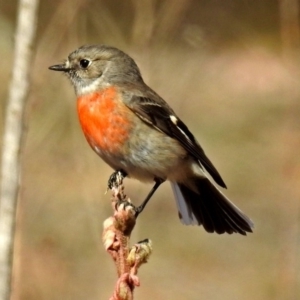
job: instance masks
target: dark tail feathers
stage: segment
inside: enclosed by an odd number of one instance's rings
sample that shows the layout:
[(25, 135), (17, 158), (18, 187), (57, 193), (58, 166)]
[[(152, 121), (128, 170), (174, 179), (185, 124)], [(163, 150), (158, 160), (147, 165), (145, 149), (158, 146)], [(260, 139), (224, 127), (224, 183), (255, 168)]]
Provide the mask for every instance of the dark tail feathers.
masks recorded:
[(231, 234), (235, 232), (244, 235), (248, 232), (252, 232), (253, 222), (237, 207), (211, 183), (208, 178), (198, 178), (194, 181), (198, 190), (198, 194), (183, 184), (173, 183), (172, 184), (173, 189), (176, 199), (180, 217), (182, 222), (188, 225), (193, 224), (198, 225), (202, 225), (207, 232), (215, 232), (219, 234), (227, 233)]

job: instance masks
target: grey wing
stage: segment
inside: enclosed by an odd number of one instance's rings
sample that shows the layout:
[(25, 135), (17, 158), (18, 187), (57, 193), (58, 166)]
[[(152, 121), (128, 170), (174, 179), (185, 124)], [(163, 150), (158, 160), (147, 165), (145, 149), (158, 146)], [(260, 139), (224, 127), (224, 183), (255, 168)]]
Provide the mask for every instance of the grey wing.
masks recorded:
[(144, 97), (133, 95), (126, 105), (139, 117), (145, 122), (173, 138), (178, 140), (185, 149), (203, 166), (216, 182), (218, 184), (222, 187), (227, 188), (219, 173), (207, 156), (204, 151), (188, 128), (177, 116), (164, 100), (155, 94), (155, 100), (150, 97)]

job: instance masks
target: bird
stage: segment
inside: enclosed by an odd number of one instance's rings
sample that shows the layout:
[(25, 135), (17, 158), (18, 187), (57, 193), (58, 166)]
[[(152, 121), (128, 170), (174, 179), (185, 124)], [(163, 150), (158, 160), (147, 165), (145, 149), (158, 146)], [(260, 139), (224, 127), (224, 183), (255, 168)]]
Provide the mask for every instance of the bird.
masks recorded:
[(154, 193), (161, 184), (166, 181), (170, 182), (176, 200), (179, 218), (184, 225), (202, 225), (206, 232), (221, 234), (226, 233), (230, 234), (235, 233), (245, 235), (251, 232), (254, 226), (252, 220), (246, 215), (222, 193), (219, 187), (227, 188), (221, 176), (192, 133), (167, 102), (144, 82), (139, 68), (136, 63), (129, 55), (115, 47), (101, 44), (98, 45), (84, 45), (72, 52), (63, 63), (50, 66), (50, 70), (62, 72), (69, 78), (74, 88), (77, 99), (77, 110), (80, 124), (87, 141), (91, 147), (114, 171), (111, 178), (118, 173), (125, 177), (137, 179), (142, 182), (154, 182), (154, 186), (144, 201), (136, 210), (137, 214), (141, 213)]

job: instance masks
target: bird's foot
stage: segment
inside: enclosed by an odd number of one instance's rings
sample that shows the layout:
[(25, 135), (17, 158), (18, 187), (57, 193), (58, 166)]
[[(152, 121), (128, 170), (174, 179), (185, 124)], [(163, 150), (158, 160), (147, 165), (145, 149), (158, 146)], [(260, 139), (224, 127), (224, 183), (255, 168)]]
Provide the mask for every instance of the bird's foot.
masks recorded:
[(122, 170), (118, 170), (116, 171), (110, 175), (108, 182), (107, 189), (110, 189), (117, 188), (122, 185), (123, 181), (123, 179), (128, 175)]

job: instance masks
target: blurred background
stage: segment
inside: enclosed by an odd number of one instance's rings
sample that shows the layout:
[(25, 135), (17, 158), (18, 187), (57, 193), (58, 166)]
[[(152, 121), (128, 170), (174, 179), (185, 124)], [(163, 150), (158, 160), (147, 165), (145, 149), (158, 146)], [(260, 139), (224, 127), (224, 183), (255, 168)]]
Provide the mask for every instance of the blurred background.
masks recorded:
[[(102, 222), (111, 215), (110, 194), (105, 194), (107, 180), (112, 171), (88, 146), (78, 125), (74, 90), (63, 75), (48, 71), (49, 66), (61, 62), (72, 51), (83, 44), (104, 43), (120, 48), (132, 56), (139, 66), (146, 82), (169, 103), (190, 128), (222, 175), (228, 187), (226, 193), (255, 223), (254, 233), (247, 236), (207, 234), (202, 228), (181, 226), (169, 184), (165, 183), (155, 195), (140, 218), (132, 236), (132, 243), (149, 237), (153, 242), (154, 251), (149, 263), (140, 269), (141, 287), (136, 289), (136, 299), (189, 299), (237, 300), (300, 299), (299, 252), (300, 144), (299, 5), (298, 1), (244, 0), (147, 0), (139, 1), (53, 0), (40, 3), (35, 59), (32, 68), (32, 85), (27, 111), (28, 130), (23, 158), (23, 176), (17, 223), (16, 246), (14, 258), (14, 299), (30, 300), (87, 299), (107, 299), (111, 296), (116, 278), (114, 265), (101, 243)], [(16, 23), (17, 1), (0, 0), (0, 54), (2, 58), (0, 78), (1, 112), (1, 136), (3, 131), (3, 120), (13, 58), (13, 40)], [(152, 186), (126, 179), (125, 184), (127, 193), (136, 204), (141, 202)]]

